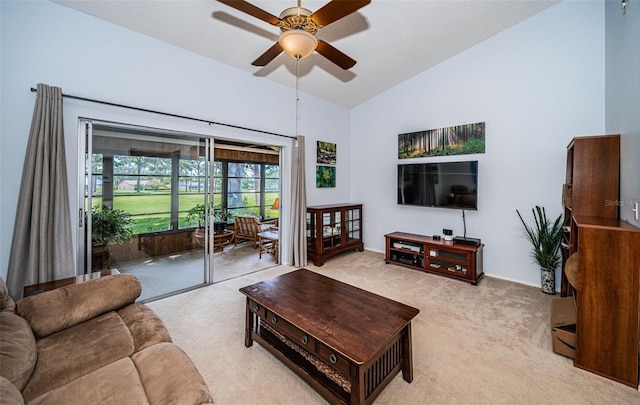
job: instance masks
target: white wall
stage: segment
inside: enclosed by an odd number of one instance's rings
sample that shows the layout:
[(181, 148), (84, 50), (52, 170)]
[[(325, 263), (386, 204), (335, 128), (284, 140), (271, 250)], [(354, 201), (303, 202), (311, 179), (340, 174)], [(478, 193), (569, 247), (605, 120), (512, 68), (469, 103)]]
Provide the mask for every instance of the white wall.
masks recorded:
[(395, 230), (429, 235), (442, 233), (443, 228), (451, 228), (457, 236), (463, 233), (461, 211), (396, 205), (396, 168), (398, 163), (451, 160), (457, 157), (402, 160), (397, 159), (397, 134), (484, 121), (486, 125), (486, 153), (456, 158), (479, 160), (479, 211), (466, 212), (467, 236), (480, 237), (485, 245), (484, 270), (486, 274), (540, 286), (539, 269), (529, 256), (529, 243), (523, 238), (516, 208), (531, 218), (531, 208), (536, 205), (545, 206), (550, 217), (561, 214), (561, 191), (565, 176), (566, 146), (574, 136), (604, 134), (604, 6), (602, 2), (562, 2), (413, 78), (352, 110), (351, 121), (352, 200), (365, 202), (365, 247), (384, 252), (384, 235)]
[[(227, 123), (288, 135), (295, 135), (295, 91), (291, 88), (274, 83), (81, 13), (50, 2), (13, 2), (1, 1), (0, 6), (1, 68), (0, 182), (0, 277), (6, 277), (21, 174), (35, 98), (29, 89), (40, 83), (61, 87), (64, 93)], [(307, 175), (308, 199), (310, 204), (349, 200), (349, 110), (304, 94), (304, 76), (301, 80), (301, 91), (299, 132), (307, 137)], [(77, 126), (79, 116), (173, 129), (291, 147), (291, 140), (207, 125), (65, 99), (64, 104), (65, 136), (72, 216), (74, 229), (78, 195), (77, 178), (78, 157)], [(315, 144), (317, 140), (337, 142), (338, 146), (338, 188), (315, 190)], [(283, 259), (287, 262), (288, 240), (283, 237)]]
[[(522, 237), (515, 209), (527, 211), (536, 204), (545, 206), (552, 217), (561, 213), (560, 192), (564, 179), (566, 146), (573, 136), (605, 133), (605, 109), (604, 4), (600, 1), (566, 2), (560, 3), (350, 111), (305, 94), (302, 77), (299, 132), (307, 137), (307, 185), (309, 205), (351, 201), (365, 203), (365, 247), (383, 252), (384, 234), (395, 230), (438, 235), (446, 227), (462, 234), (461, 212), (429, 208), (401, 207), (396, 205), (397, 134), (480, 121), (486, 122), (487, 153), (459, 158), (480, 160), (479, 211), (467, 213), (468, 235), (482, 238), (485, 245), (485, 271), (492, 275), (539, 285), (538, 270), (528, 256), (528, 244)], [(35, 97), (28, 89), (40, 82), (58, 86), (68, 93), (293, 135), (295, 131), (294, 90), (251, 75), (53, 3), (50, 2), (0, 2), (1, 71), (0, 128), (0, 276), (6, 276), (21, 171)], [(76, 122), (79, 116), (107, 119), (287, 145), (288, 140), (214, 128), (202, 125), (65, 100), (65, 127), (72, 202), (77, 198), (77, 159)], [(337, 188), (315, 189), (315, 155), (317, 139), (338, 144)], [(638, 196), (638, 180), (626, 180), (623, 166), (623, 191)], [(637, 106), (637, 91), (625, 95), (628, 107)], [(622, 138), (628, 145), (638, 149), (637, 136)], [(623, 148), (623, 164), (638, 164)], [(638, 123), (626, 124), (628, 134), (638, 134)], [(637, 14), (633, 14), (634, 28), (637, 34)]]
[(622, 14), (620, 2), (608, 1), (605, 6), (606, 22), (606, 128), (608, 133), (621, 133), (621, 175), (620, 206), (620, 217), (628, 221), (635, 226), (640, 226), (640, 222), (632, 211), (636, 202), (640, 201), (640, 44), (640, 4), (637, 0), (629, 2), (626, 13)]

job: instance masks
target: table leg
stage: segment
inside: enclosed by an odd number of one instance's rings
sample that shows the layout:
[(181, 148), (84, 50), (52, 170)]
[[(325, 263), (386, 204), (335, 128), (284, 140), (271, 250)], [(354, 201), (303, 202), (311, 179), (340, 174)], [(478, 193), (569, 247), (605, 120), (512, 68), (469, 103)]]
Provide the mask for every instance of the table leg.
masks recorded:
[(402, 334), (402, 342), (404, 355), (402, 371), (404, 381), (411, 383), (413, 379), (413, 369), (412, 346), (411, 327), (411, 323), (408, 323), (404, 330)]
[(351, 392), (350, 405), (361, 405), (365, 403), (364, 400), (365, 396), (364, 387), (364, 371), (361, 366), (356, 366), (352, 365), (351, 370)]
[(252, 311), (251, 311), (249, 299), (247, 297), (246, 302), (246, 311), (245, 334), (245, 347), (251, 347), (253, 343), (252, 333), (254, 326), (255, 317)]

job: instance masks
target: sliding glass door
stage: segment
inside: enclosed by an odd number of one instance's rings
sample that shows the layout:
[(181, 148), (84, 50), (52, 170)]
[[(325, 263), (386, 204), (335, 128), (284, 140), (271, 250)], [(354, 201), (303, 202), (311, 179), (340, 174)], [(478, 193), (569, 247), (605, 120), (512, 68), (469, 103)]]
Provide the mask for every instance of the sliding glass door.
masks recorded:
[(88, 272), (115, 269), (122, 273), (134, 273), (143, 286), (142, 300), (163, 296), (212, 282), (213, 239), (210, 230), (213, 225), (213, 216), (209, 212), (214, 205), (209, 201), (213, 164), (213, 140), (196, 136), (88, 121), (80, 123), (85, 135), (84, 161), (84, 226), (79, 239), (83, 251), (81, 268)]

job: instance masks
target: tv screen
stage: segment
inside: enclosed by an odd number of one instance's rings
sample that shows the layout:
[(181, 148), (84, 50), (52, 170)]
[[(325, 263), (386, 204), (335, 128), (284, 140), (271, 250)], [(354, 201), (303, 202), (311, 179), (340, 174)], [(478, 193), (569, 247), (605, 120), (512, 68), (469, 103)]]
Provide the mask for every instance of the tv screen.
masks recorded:
[(398, 164), (398, 191), (397, 198), (398, 204), (461, 209), (477, 210), (478, 161), (463, 161), (459, 162), (451, 162), (404, 164)]

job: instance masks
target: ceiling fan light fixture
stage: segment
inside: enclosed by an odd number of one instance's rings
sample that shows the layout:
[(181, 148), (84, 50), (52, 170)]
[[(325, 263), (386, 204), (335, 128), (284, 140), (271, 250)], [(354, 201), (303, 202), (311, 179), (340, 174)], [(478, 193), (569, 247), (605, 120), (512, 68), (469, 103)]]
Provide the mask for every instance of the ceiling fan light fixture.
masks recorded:
[(281, 33), (278, 41), (285, 53), (295, 59), (303, 59), (311, 55), (318, 45), (318, 42), (315, 36), (303, 30), (297, 29), (291, 29)]

